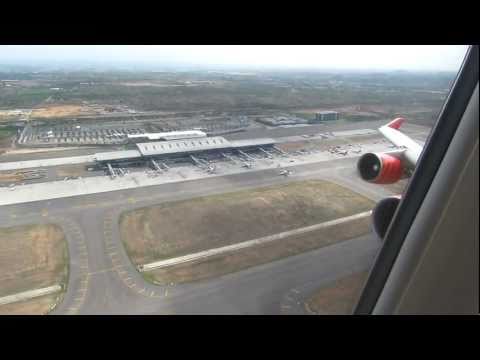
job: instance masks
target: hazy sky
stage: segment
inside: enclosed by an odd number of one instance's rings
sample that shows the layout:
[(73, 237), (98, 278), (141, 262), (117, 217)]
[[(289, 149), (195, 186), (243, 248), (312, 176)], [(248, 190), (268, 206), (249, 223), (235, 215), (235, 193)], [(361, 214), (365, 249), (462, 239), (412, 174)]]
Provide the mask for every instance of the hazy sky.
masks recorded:
[(88, 61), (108, 63), (134, 63), (153, 64), (225, 65), (267, 67), (307, 68), (384, 70), (388, 69), (401, 70), (423, 70), (458, 71), (468, 46), (428, 46), (416, 45), (386, 46), (356, 45), (349, 46), (341, 45), (310, 46), (298, 45), (285, 46), (269, 45), (167, 45), (135, 45), (131, 46), (115, 45), (100, 46), (84, 45), (56, 45), (32, 46), (0, 45), (0, 63), (18, 63), (35, 65), (36, 62), (54, 61), (65, 62), (75, 62)]

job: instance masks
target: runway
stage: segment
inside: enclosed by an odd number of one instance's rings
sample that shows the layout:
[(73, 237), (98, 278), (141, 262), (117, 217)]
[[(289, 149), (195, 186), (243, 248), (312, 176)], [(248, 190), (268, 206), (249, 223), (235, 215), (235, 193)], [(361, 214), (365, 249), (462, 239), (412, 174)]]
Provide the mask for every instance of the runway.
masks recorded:
[(4, 206), (0, 207), (0, 226), (10, 226), (22, 223), (49, 222), (57, 223), (65, 230), (70, 256), (70, 273), (67, 292), (63, 301), (51, 314), (247, 314), (292, 314), (302, 312), (301, 308), (295, 307), (289, 303), (294, 288), (296, 298), (305, 297), (316, 288), (338, 277), (369, 267), (380, 245), (379, 241), (368, 236), (351, 240), (210, 280), (189, 284), (166, 286), (158, 286), (146, 283), (133, 266), (125, 253), (118, 234), (118, 215), (126, 210), (167, 201), (179, 200), (197, 196), (313, 178), (328, 179), (344, 185), (374, 200), (390, 194), (386, 189), (356, 179), (354, 157), (330, 161), (292, 166), (295, 174), (287, 178), (279, 176), (277, 170), (269, 169), (194, 180), (103, 193)]

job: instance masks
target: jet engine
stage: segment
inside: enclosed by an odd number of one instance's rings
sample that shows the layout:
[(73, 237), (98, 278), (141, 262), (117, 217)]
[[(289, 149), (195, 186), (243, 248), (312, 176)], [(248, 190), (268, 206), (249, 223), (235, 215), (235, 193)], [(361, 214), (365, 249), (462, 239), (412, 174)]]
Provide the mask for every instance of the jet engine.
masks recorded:
[(399, 156), (394, 156), (393, 154), (385, 153), (366, 153), (360, 157), (357, 164), (357, 168), (361, 178), (366, 181), (378, 184), (391, 184), (396, 182), (402, 178), (404, 174), (404, 166)]
[(372, 212), (372, 222), (373, 230), (377, 237), (383, 240), (387, 230), (392, 220), (399, 203), (401, 199), (399, 195), (385, 198), (378, 202)]

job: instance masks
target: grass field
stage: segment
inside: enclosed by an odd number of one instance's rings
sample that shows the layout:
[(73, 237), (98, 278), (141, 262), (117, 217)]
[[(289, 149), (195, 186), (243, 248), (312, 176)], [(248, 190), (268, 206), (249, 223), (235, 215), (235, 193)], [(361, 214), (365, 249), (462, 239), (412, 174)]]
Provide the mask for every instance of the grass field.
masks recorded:
[(55, 171), (58, 177), (67, 177), (73, 176), (77, 177), (79, 176), (83, 176), (87, 173), (85, 164), (82, 164), (78, 165), (68, 165), (56, 167)]
[(193, 263), (184, 264), (156, 270), (146, 273), (142, 273), (147, 281), (149, 281), (164, 285), (171, 283), (180, 283), (189, 282), (216, 277), (283, 258), (319, 248), (364, 235), (370, 232), (370, 218), (364, 218), (351, 221), (349, 223), (339, 224), (326, 228), (294, 236), (253, 247), (240, 250), (236, 252), (212, 257)]
[[(68, 276), (68, 253), (63, 231), (56, 225), (49, 224), (47, 225), (34, 225), (0, 228), (0, 296), (5, 296), (58, 284), (65, 284)], [(32, 305), (26, 309), (37, 309), (36, 301), (32, 300)], [(16, 304), (10, 304), (9, 308), (16, 308)]]
[(0, 183), (8, 183), (12, 182), (21, 181), (22, 179), (22, 177), (13, 172), (6, 172), (4, 173), (0, 173)]
[(1, 154), (11, 148), (12, 142), (14, 139), (16, 132), (17, 131), (13, 128), (9, 127), (0, 127), (0, 154)]
[(120, 221), (121, 239), (133, 263), (137, 265), (237, 243), (331, 220), (369, 210), (374, 206), (373, 202), (345, 188), (330, 182), (319, 180), (311, 180), (284, 184), (202, 197), (176, 202), (172, 202), (135, 210), (122, 214)]
[[(14, 75), (20, 82), (11, 87), (0, 86), (0, 108), (7, 110), (21, 108), (38, 108), (54, 104), (59, 105), (78, 104), (82, 101), (91, 101), (97, 103), (121, 103), (140, 110), (182, 111), (203, 110), (238, 110), (257, 109), (291, 111), (308, 116), (317, 110), (336, 109), (346, 116), (356, 116), (374, 118), (379, 115), (408, 111), (439, 110), (446, 95), (444, 90), (448, 88), (455, 77), (455, 73), (401, 74), (390, 72), (379, 74), (363, 74), (359, 73), (343, 74), (336, 72), (321, 74), (308, 72), (294, 73), (288, 71), (269, 75), (259, 73), (247, 76), (206, 72), (202, 71), (153, 73), (149, 72), (107, 72), (103, 73), (86, 71), (36, 74), (25, 73)], [(429, 121), (429, 113), (419, 113), (423, 121)], [(55, 91), (50, 87), (61, 87), (63, 91)], [(89, 82), (88, 86), (81, 85), (82, 82)], [(5, 72), (4, 77), (13, 77)]]
[(0, 128), (0, 140), (6, 138), (10, 137), (15, 134), (15, 131), (10, 129), (6, 129)]
[(362, 272), (354, 273), (344, 277), (318, 290), (306, 301), (305, 306), (310, 313), (321, 315), (344, 315), (351, 314), (355, 307), (368, 275), (368, 271), (364, 271)]

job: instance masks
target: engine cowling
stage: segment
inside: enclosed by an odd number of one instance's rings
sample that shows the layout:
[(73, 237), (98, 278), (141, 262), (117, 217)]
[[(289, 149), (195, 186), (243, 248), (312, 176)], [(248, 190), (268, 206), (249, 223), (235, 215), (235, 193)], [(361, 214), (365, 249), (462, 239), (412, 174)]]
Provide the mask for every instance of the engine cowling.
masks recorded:
[(387, 230), (392, 220), (396, 210), (400, 202), (401, 198), (400, 196), (393, 196), (385, 198), (378, 202), (372, 211), (372, 222), (373, 230), (377, 237), (383, 240)]
[(402, 178), (404, 174), (404, 166), (400, 158), (386, 153), (366, 153), (360, 157), (357, 164), (357, 168), (361, 178), (366, 181), (378, 184), (391, 184), (396, 182)]

